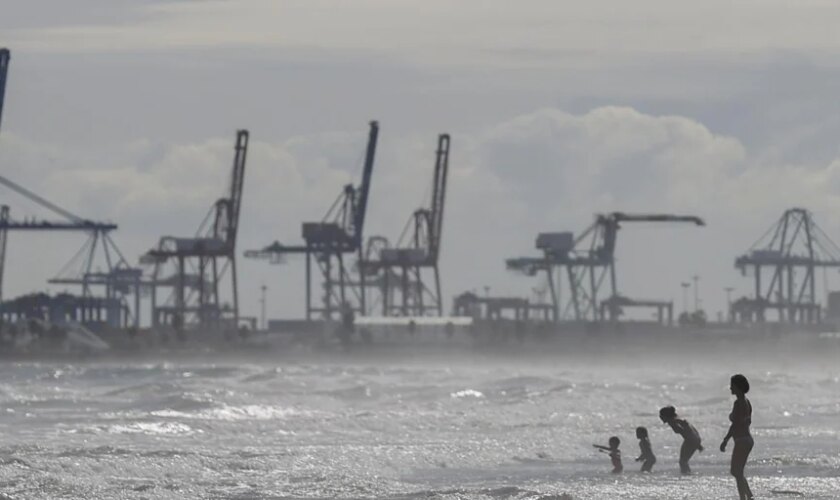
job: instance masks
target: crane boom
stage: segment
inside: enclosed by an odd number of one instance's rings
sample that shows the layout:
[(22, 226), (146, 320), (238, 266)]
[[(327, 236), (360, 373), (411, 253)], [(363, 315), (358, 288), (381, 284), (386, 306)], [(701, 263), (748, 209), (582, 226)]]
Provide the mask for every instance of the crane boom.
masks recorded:
[(234, 161), (232, 172), (230, 206), (231, 206), (230, 217), (230, 224), (228, 232), (228, 243), (235, 245), (235, 241), (238, 229), (243, 192), (244, 179), (249, 135), (247, 130), (239, 130), (237, 133)]
[(9, 188), (30, 200), (47, 209), (57, 214), (74, 223), (84, 223), (88, 221), (64, 209), (45, 199), (3, 176), (0, 174), (0, 184), (4, 185)]
[(448, 164), (450, 145), (450, 138), (449, 134), (440, 134), (438, 140), (438, 148), (436, 154), (436, 163), (435, 167), (433, 193), (431, 211), (431, 223), (429, 239), (429, 254), (432, 261), (437, 262), (440, 248), (446, 191), (446, 187), (448, 172)]
[(7, 78), (10, 61), (10, 51), (3, 47), (0, 51), (0, 125), (2, 125), (3, 105), (4, 104), (5, 92)]
[(704, 220), (696, 216), (665, 214), (628, 214), (621, 212), (612, 212), (608, 217), (618, 222), (688, 222), (700, 226), (704, 226), (705, 224)]
[(363, 230), (366, 214), (375, 156), (378, 137), (378, 121), (371, 121), (365, 157), (363, 175), (358, 197), (356, 201), (354, 213), (354, 235), (353, 233), (354, 245), (357, 248), (361, 248), (363, 235)]
[(8, 230), (5, 226), (9, 218), (9, 208), (7, 205), (3, 205), (0, 209), (0, 302), (1, 304), (3, 299), (2, 290), (3, 278), (4, 274), (5, 258), (8, 234)]
[(249, 135), (248, 130), (238, 130), (235, 145), (235, 152), (231, 176), (229, 196), (218, 201), (216, 207), (216, 219), (214, 237), (223, 239), (228, 247), (235, 248), (243, 192), (245, 168), (246, 164)]

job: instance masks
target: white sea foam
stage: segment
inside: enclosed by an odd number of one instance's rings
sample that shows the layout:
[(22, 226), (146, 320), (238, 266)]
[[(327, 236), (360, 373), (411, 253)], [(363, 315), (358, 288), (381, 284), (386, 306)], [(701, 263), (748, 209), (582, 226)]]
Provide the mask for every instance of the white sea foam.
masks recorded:
[(189, 426), (185, 424), (176, 422), (138, 422), (127, 424), (120, 424), (107, 427), (106, 432), (113, 434), (137, 434), (160, 435), (180, 435), (191, 434), (195, 432), (204, 432), (200, 430), (195, 431)]
[(484, 398), (484, 394), (479, 391), (471, 389), (467, 389), (455, 392), (450, 395), (451, 397), (456, 399), (467, 398)]
[(186, 412), (174, 410), (162, 410), (151, 412), (151, 414), (158, 417), (175, 418), (228, 421), (251, 420), (262, 420), (285, 419), (294, 416), (307, 416), (312, 414), (310, 412), (293, 408), (263, 405), (252, 405), (232, 406), (226, 405), (221, 407), (206, 409), (195, 412)]

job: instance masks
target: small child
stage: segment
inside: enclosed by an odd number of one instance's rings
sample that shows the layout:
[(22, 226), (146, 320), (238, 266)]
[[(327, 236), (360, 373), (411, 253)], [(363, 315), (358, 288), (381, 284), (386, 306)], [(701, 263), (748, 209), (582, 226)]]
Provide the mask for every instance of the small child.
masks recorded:
[(701, 443), (701, 438), (698, 431), (687, 420), (678, 418), (675, 408), (672, 406), (665, 406), (660, 411), (660, 419), (671, 427), (675, 433), (680, 434), (684, 440), (680, 452), (680, 460), (679, 458), (680, 469), (683, 474), (690, 474), (691, 470), (688, 462), (693, 454), (697, 451), (702, 452), (704, 449)]
[(656, 462), (656, 458), (652, 450), (652, 449), (648, 434), (648, 430), (644, 427), (637, 427), (636, 432), (636, 436), (639, 441), (639, 445), (641, 453), (635, 462), (643, 462), (641, 472), (651, 472), (653, 466)]
[(615, 436), (609, 438), (609, 446), (597, 445), (592, 445), (597, 449), (602, 452), (609, 454), (613, 468), (612, 473), (617, 474), (623, 472), (623, 466), (621, 460), (621, 454), (618, 448), (620, 444), (620, 439)]

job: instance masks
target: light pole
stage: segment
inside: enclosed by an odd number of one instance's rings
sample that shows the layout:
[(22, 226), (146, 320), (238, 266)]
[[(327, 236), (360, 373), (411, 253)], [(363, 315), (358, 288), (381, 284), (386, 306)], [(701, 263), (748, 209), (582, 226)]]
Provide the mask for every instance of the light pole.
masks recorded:
[(263, 284), (261, 287), (261, 297), (260, 301), (261, 305), (261, 323), (264, 330), (267, 330), (266, 317), (265, 313), (266, 303), (266, 296), (267, 286)]
[(726, 292), (727, 306), (727, 317), (728, 321), (732, 321), (732, 310), (731, 293), (734, 289), (734, 287), (725, 287), (724, 290)]
[(700, 278), (697, 274), (692, 277), (694, 284), (694, 308), (695, 312), (699, 311), (699, 278)]
[(688, 309), (688, 304), (687, 306), (688, 298), (688, 289), (691, 285), (690, 283), (686, 282), (682, 282), (681, 284), (683, 291), (683, 310), (687, 315)]

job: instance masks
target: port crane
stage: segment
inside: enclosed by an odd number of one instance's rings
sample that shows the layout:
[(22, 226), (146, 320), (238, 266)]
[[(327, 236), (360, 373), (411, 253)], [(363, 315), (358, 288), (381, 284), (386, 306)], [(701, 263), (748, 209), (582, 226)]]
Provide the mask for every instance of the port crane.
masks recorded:
[(43, 198), (5, 177), (0, 175), (0, 184), (40, 206), (58, 215), (62, 219), (56, 220), (49, 220), (30, 218), (23, 220), (12, 220), (9, 205), (0, 205), (0, 302), (3, 298), (2, 289), (8, 239), (10, 231), (43, 232), (81, 232), (88, 235), (87, 241), (72, 260), (62, 270), (60, 274), (68, 272), (71, 268), (71, 263), (78, 264), (80, 270), (73, 280), (50, 280), (50, 283), (79, 284), (83, 287), (83, 297), (89, 298), (92, 294), (92, 285), (97, 284), (96, 279), (92, 277), (93, 266), (100, 249), (104, 253), (108, 271), (129, 267), (125, 259), (110, 237), (110, 233), (118, 228), (116, 224), (108, 222), (99, 222), (82, 218), (66, 210)]
[[(111, 232), (117, 229), (118, 225), (108, 222), (100, 222), (80, 217), (44, 198), (4, 176), (0, 176), (0, 184), (17, 194), (52, 213), (57, 216), (57, 220), (30, 218), (22, 220), (13, 219), (10, 208), (7, 204), (0, 205), (0, 302), (4, 301), (3, 284), (9, 231), (23, 232), (80, 232), (88, 235), (87, 241), (72, 260), (60, 271), (59, 275), (65, 275), (63, 279), (50, 280), (50, 283), (75, 284), (82, 285), (84, 307), (81, 312), (83, 321), (92, 319), (101, 312), (99, 305), (103, 304), (111, 310), (113, 305), (121, 302), (109, 294), (110, 301), (94, 301), (92, 295), (92, 285), (97, 284), (93, 267), (100, 249), (104, 253), (106, 265), (109, 273), (119, 269), (128, 269), (128, 264), (110, 236)], [(0, 48), (0, 123), (5, 100), (5, 93), (10, 61), (10, 50)], [(71, 279), (67, 276), (74, 264), (78, 265), (78, 270)], [(135, 309), (135, 323), (137, 314)]]
[[(286, 246), (277, 241), (259, 250), (245, 251), (246, 258), (263, 259), (276, 263), (284, 261), (289, 255), (304, 255), (306, 260), (306, 319), (311, 320), (315, 315), (327, 318), (352, 310), (363, 314), (366, 309), (366, 278), (364, 266), (355, 266), (359, 276), (350, 273), (355, 267), (345, 262), (345, 256), (355, 254), (358, 262), (362, 262), (364, 226), (373, 172), (379, 129), (378, 121), (370, 121), (361, 182), (359, 186), (347, 183), (320, 222), (303, 222), (302, 227), (303, 245)], [(318, 268), (323, 280), (321, 304), (314, 304), (312, 299), (313, 261)]]
[[(602, 321), (607, 318), (615, 322), (625, 307), (653, 307), (657, 309), (661, 318), (667, 313), (670, 321), (673, 307), (666, 301), (636, 300), (618, 294), (615, 260), (618, 232), (625, 223), (688, 223), (700, 226), (706, 225), (698, 216), (665, 214), (633, 214), (620, 212), (595, 215), (595, 221), (574, 239), (572, 232), (540, 233), (537, 238), (535, 247), (543, 253), (541, 257), (518, 257), (505, 260), (507, 269), (531, 276), (545, 273), (553, 308), (554, 321), (570, 317), (577, 321)], [(567, 281), (568, 299), (564, 303), (560, 294), (560, 280), (564, 273)], [(609, 284), (609, 295), (603, 302), (598, 301), (607, 280)]]
[[(235, 139), (234, 156), (227, 193), (213, 204), (208, 214), (193, 237), (162, 236), (157, 246), (141, 257), (141, 263), (151, 265), (152, 326), (157, 326), (162, 323), (191, 324), (207, 328), (237, 328), (239, 320), (239, 302), (237, 282), (236, 247), (243, 193), (249, 134), (247, 130), (237, 130)], [(223, 304), (220, 291), (226, 277), (229, 277), (232, 304)], [(157, 305), (157, 289), (162, 287), (168, 288), (173, 292), (163, 305)], [(173, 274), (163, 275), (168, 270), (172, 270)]]
[[(386, 243), (367, 260), (361, 264), (377, 279), (383, 316), (423, 316), (430, 314), (439, 316), (443, 314), (439, 263), (449, 162), (450, 134), (439, 134), (434, 165), (430, 205), (414, 211), (404, 229), (396, 247), (390, 248)], [(432, 283), (428, 283), (423, 275), (431, 272)], [(399, 301), (395, 300), (393, 291), (400, 293)]]
[(811, 213), (803, 208), (792, 208), (785, 211), (775, 224), (744, 254), (735, 258), (735, 266), (744, 276), (751, 272), (754, 283), (754, 297), (743, 297), (732, 303), (731, 317), (746, 322), (766, 322), (768, 310), (775, 310), (778, 322), (801, 323), (819, 323), (821, 319), (821, 307), (817, 300), (816, 269), (840, 268), (840, 249), (816, 223)]

